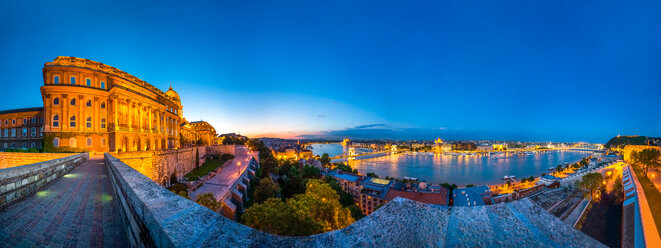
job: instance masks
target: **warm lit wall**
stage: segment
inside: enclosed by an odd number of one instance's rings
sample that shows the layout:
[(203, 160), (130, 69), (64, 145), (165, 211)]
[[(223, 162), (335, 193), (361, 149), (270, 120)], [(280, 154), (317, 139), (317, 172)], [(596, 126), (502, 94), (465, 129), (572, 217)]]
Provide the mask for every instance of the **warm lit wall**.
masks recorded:
[(652, 149), (656, 149), (660, 151), (661, 151), (661, 147), (659, 146), (655, 146), (637, 145), (626, 145), (622, 151), (623, 158), (625, 161), (630, 162), (630, 156), (632, 151), (635, 151), (639, 152), (645, 149), (651, 148)]
[(64, 157), (70, 156), (73, 154), (65, 153), (28, 153), (6, 152), (0, 152), (0, 169), (10, 168), (13, 167), (25, 165), (32, 164)]

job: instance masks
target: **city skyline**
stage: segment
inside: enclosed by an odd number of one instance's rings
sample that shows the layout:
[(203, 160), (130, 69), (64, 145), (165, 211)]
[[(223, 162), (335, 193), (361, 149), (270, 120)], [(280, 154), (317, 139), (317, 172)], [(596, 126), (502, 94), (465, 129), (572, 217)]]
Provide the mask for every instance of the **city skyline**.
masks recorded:
[[(157, 7), (144, 3), (129, 5), (74, 5), (45, 3), (29, 6), (6, 2), (2, 4), (3, 23), (0, 43), (6, 56), (2, 63), (5, 92), (22, 92), (6, 95), (0, 110), (41, 106), (38, 88), (43, 85), (42, 66), (58, 56), (75, 56), (102, 62), (125, 71), (165, 91), (171, 84), (180, 95), (186, 119), (208, 121), (221, 133), (237, 132), (251, 137), (389, 139), (473, 139), (547, 141), (583, 141), (604, 143), (617, 134), (661, 136), (661, 129), (654, 125), (661, 117), (653, 115), (661, 102), (655, 95), (661, 92), (661, 76), (657, 71), (661, 49), (658, 18), (654, 14), (658, 8), (611, 4), (585, 3), (569, 6), (558, 2), (536, 7), (521, 3), (510, 6), (476, 6), (468, 12), (467, 6), (436, 3), (431, 6), (413, 5), (374, 6), (369, 3), (337, 3), (333, 6), (315, 6), (292, 2), (290, 6), (255, 6), (227, 3), (217, 4), (212, 8), (194, 5), (178, 6), (167, 3)], [(49, 12), (67, 9), (82, 15), (61, 15), (51, 20)], [(622, 96), (637, 96), (636, 101), (622, 101)], [(581, 10), (599, 5), (600, 9), (587, 13)], [(570, 6), (577, 13), (557, 11)], [(108, 8), (104, 13), (94, 13), (95, 8)]]

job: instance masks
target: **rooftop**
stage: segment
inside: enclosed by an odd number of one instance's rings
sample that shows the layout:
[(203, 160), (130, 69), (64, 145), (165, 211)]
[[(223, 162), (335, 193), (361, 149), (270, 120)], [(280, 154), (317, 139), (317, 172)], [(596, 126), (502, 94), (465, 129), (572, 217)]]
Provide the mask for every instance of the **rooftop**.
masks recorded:
[(331, 175), (336, 178), (349, 181), (354, 182), (358, 181), (360, 178), (361, 177), (353, 174), (343, 173), (332, 173)]
[(43, 109), (43, 107), (33, 107), (31, 108), (27, 108), (15, 109), (0, 111), (0, 114), (4, 114), (19, 113), (25, 112), (42, 111)]
[(477, 186), (479, 187), (460, 188), (454, 189), (453, 192), (454, 206), (480, 206), (485, 205), (481, 197), (488, 195), (490, 191), (487, 186)]

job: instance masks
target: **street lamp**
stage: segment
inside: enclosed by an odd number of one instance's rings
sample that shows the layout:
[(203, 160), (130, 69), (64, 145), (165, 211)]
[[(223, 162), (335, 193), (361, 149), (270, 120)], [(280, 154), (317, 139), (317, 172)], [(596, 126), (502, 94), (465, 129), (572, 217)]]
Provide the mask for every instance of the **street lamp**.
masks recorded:
[(241, 162), (239, 162), (241, 161), (237, 162), (237, 176), (241, 175), (240, 174), (240, 168)]

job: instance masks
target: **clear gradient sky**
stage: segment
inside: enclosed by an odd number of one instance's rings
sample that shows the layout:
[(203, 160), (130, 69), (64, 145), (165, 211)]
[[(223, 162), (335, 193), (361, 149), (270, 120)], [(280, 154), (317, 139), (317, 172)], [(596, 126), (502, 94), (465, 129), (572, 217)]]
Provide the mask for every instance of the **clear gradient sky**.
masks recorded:
[(11, 1), (0, 1), (0, 71), (2, 75), (0, 109), (41, 106), (42, 66), (57, 56), (75, 56), (102, 62), (130, 73), (165, 91), (171, 82), (182, 98), (185, 117), (190, 121), (202, 119), (214, 125), (219, 133), (236, 132), (250, 136), (292, 137), (428, 139), (498, 139), (536, 141), (579, 141), (604, 142), (617, 134), (661, 135), (661, 1), (463, 1), (228, 1), (187, 3), (183, 1), (75, 1)]

